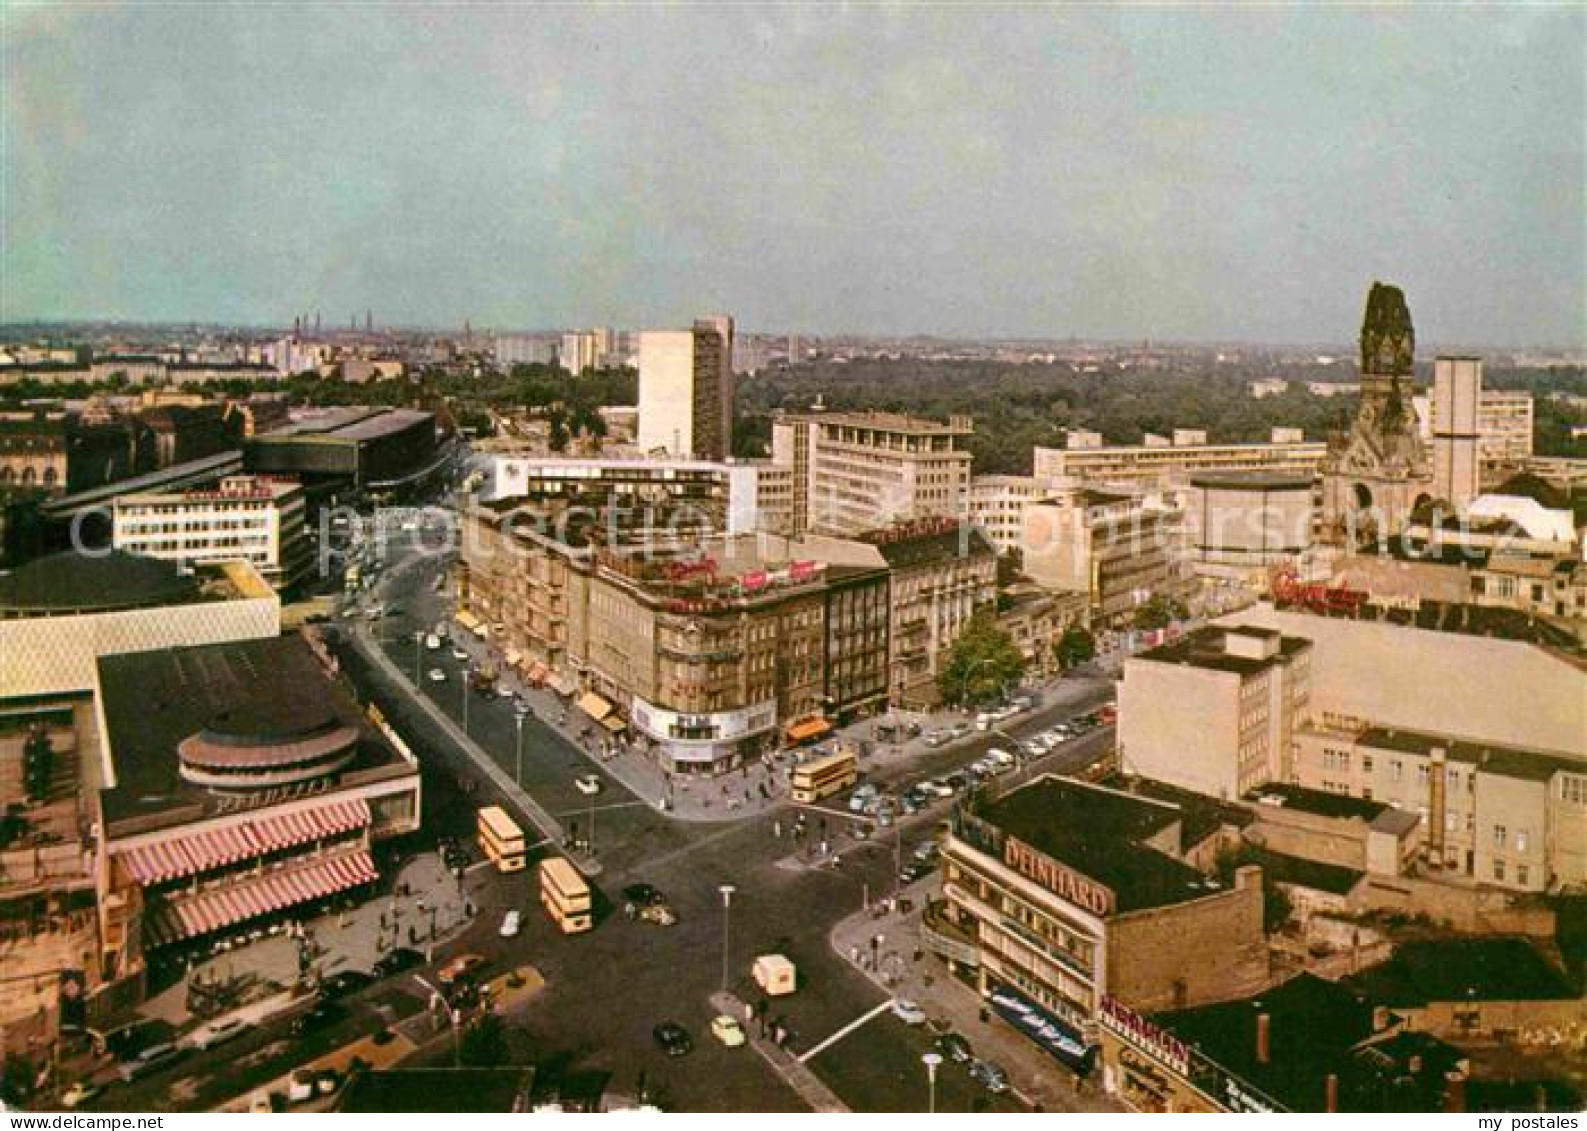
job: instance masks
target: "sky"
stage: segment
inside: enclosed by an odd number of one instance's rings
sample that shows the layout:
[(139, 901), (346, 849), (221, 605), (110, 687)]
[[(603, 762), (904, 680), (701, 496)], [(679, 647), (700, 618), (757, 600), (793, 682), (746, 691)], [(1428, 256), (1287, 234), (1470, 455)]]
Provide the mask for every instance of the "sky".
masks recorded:
[(1353, 339), (1373, 278), (1404, 286), (1421, 341), (1495, 345), (1587, 344), (1587, 6), (1116, 7), (838, 5), (482, 6), (463, 4), (22, 4), (0, 0), (0, 320), (83, 317), (286, 325), (301, 311), (340, 325), (370, 309), (379, 324), (516, 328), (675, 326), (720, 309), (750, 330), (829, 333), (1331, 342)]

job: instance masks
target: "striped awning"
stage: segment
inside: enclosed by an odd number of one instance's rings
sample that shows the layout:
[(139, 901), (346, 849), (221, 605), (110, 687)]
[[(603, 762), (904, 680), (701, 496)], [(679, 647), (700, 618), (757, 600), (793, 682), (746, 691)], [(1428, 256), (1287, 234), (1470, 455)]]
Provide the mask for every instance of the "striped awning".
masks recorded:
[(238, 862), (297, 845), (335, 836), (370, 824), (371, 816), (367, 800), (356, 799), (274, 813), (217, 829), (187, 835), (175, 830), (168, 838), (116, 853), (133, 881), (142, 887), (186, 876), (200, 874)]
[(267, 874), (214, 890), (167, 903), (152, 910), (146, 929), (149, 945), (157, 947), (188, 938), (197, 937), (265, 915), (362, 885), (376, 879), (378, 874), (369, 853), (361, 851), (323, 859)]

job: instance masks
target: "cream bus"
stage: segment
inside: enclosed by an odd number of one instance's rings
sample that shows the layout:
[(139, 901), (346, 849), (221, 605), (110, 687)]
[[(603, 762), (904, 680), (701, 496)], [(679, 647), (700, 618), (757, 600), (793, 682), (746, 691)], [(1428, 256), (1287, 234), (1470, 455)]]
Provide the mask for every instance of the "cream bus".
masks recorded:
[(498, 871), (505, 873), (523, 870), (526, 863), (526, 844), (522, 828), (499, 806), (489, 806), (478, 809), (477, 826), (477, 838), (481, 849)]
[(589, 930), (593, 926), (591, 893), (587, 883), (572, 865), (562, 856), (550, 856), (539, 863), (540, 897), (542, 905), (553, 922), (567, 935)]
[(840, 751), (811, 759), (794, 766), (791, 783), (791, 797), (794, 802), (808, 804), (847, 789), (855, 784), (858, 776), (857, 759), (853, 751)]

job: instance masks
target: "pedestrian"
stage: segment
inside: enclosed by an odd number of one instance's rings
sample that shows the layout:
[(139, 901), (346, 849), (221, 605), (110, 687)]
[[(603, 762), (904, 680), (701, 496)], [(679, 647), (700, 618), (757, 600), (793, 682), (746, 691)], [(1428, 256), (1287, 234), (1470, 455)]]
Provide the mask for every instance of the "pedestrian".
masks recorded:
[(774, 839), (778, 839), (780, 840), (782, 832), (781, 823), (780, 819), (774, 819), (773, 824), (773, 831)]
[(626, 902), (624, 908), (624, 915), (627, 920), (632, 921), (636, 918), (637, 911), (633, 902)]
[(852, 945), (850, 949), (850, 957), (853, 964), (858, 965), (860, 960), (860, 948), (856, 945)]

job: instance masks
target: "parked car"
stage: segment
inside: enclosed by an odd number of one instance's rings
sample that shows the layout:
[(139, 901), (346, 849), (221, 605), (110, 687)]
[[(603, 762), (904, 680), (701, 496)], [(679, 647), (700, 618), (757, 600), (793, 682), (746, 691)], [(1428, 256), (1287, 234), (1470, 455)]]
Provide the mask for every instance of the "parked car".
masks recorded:
[(436, 633), (431, 633), (426, 636), (424, 641), (426, 649), (432, 651), (439, 650), (441, 646), (441, 639)]
[(218, 1019), (200, 1026), (189, 1035), (188, 1042), (191, 1047), (197, 1050), (204, 1050), (218, 1046), (243, 1034), (252, 1026), (252, 1022), (240, 1017), (232, 1017)]
[(441, 669), (437, 668), (433, 668), (428, 671), (428, 677), (431, 682), (438, 683), (446, 682), (447, 678), (446, 673)]
[(850, 796), (848, 804), (849, 810), (854, 813), (861, 813), (866, 812), (868, 807), (872, 806), (880, 794), (879, 788), (871, 783), (866, 783), (857, 787)]
[(973, 1059), (972, 1047), (966, 1038), (956, 1032), (948, 1032), (939, 1036), (935, 1043), (937, 1051), (950, 1061), (956, 1063), (967, 1063)]
[(686, 1029), (681, 1025), (672, 1021), (664, 1021), (656, 1026), (653, 1031), (653, 1037), (659, 1047), (670, 1057), (681, 1057), (692, 1051), (692, 1041)]
[(174, 1043), (166, 1042), (151, 1046), (120, 1065), (118, 1072), (123, 1081), (130, 1082), (156, 1071), (171, 1064), (184, 1055), (187, 1050)]
[(994, 747), (989, 749), (985, 752), (983, 761), (1004, 765), (1012, 765), (1016, 760), (1013, 754), (1003, 749)]
[(505, 938), (513, 938), (519, 934), (521, 927), (521, 914), (517, 909), (507, 910), (499, 927), (499, 936)]
[(424, 956), (419, 952), (409, 948), (396, 948), (384, 955), (373, 964), (372, 971), (377, 978), (387, 978), (424, 964)]
[(995, 1063), (987, 1060), (977, 1060), (970, 1066), (969, 1073), (970, 1077), (991, 1093), (998, 1094), (1008, 1091), (1009, 1083), (1005, 1070)]
[(77, 1081), (69, 1086), (62, 1094), (60, 1100), (62, 1107), (72, 1109), (95, 1098), (102, 1093), (103, 1087), (87, 1081)]
[(597, 795), (601, 792), (602, 782), (599, 776), (593, 773), (589, 773), (577, 777), (574, 782), (575, 788), (582, 794), (589, 796)]
[(671, 926), (677, 923), (678, 917), (674, 910), (667, 904), (663, 902), (647, 904), (640, 910), (639, 915), (640, 920), (662, 926)]
[(742, 1025), (736, 1018), (723, 1014), (715, 1017), (711, 1024), (712, 1035), (725, 1046), (731, 1048), (740, 1047), (746, 1043), (746, 1036)]
[(904, 865), (899, 874), (899, 880), (906, 884), (915, 882), (934, 871), (934, 866), (927, 862), (919, 860), (912, 860)]
[(342, 970), (321, 981), (320, 991), (325, 1000), (335, 1000), (357, 992), (373, 983), (374, 977), (368, 972), (360, 970)]
[(933, 794), (939, 798), (947, 798), (953, 796), (955, 788), (947, 777), (930, 779), (920, 784), (922, 789)]
[(891, 1010), (894, 1016), (907, 1025), (914, 1026), (923, 1025), (927, 1019), (926, 1013), (918, 1004), (911, 1000), (902, 998), (895, 998), (892, 1003)]
[(437, 971), (437, 980), (443, 987), (470, 978), (487, 962), (483, 956), (471, 953), (454, 957)]
[(940, 855), (940, 843), (935, 840), (926, 840), (917, 845), (911, 853), (914, 859), (929, 863), (934, 862)]
[(468, 662), (470, 659), (470, 654), (465, 650), (459, 647), (454, 646), (451, 650), (451, 655), (454, 660), (460, 662)]
[(952, 740), (952, 732), (946, 729), (937, 729), (928, 733), (924, 740), (926, 747), (937, 748)]

